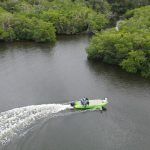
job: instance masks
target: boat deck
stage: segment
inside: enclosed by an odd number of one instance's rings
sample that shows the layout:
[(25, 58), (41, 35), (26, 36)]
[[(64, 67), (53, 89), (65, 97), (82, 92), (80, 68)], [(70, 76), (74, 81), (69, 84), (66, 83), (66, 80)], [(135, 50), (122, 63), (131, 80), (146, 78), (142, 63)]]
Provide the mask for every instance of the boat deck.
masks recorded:
[[(102, 101), (100, 100), (89, 100), (89, 105), (87, 106), (100, 105), (102, 104)], [(78, 101), (78, 105), (76, 106), (83, 106), (81, 103), (81, 101)]]

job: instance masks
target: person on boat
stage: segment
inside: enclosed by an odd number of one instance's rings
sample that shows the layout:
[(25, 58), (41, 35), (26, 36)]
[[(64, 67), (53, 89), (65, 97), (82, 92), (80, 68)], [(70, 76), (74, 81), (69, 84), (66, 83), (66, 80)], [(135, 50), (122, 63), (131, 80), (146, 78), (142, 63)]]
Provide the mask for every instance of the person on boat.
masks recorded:
[(87, 99), (84, 98), (82, 99), (80, 99), (82, 105), (85, 106), (86, 104), (85, 100)]
[(89, 106), (89, 101), (87, 97), (85, 101), (87, 106), (88, 104)]
[(82, 105), (85, 106), (89, 105), (89, 103), (88, 98), (82, 98), (84, 99), (80, 99)]

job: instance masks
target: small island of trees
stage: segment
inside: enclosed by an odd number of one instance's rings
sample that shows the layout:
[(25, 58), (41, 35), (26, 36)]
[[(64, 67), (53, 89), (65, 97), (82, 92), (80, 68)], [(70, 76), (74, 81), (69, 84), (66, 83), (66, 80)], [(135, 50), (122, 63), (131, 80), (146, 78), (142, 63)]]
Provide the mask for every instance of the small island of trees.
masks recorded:
[(131, 18), (129, 19), (124, 21), (119, 24), (119, 31), (114, 28), (106, 32), (105, 31), (97, 32), (92, 38), (89, 47), (86, 47), (86, 52), (88, 53), (88, 57), (94, 59), (100, 59), (107, 63), (111, 64), (115, 64), (120, 66), (128, 72), (136, 73), (137, 71), (141, 71), (141, 75), (144, 77), (149, 78), (150, 76), (150, 6), (144, 6), (146, 7), (137, 8), (133, 10), (128, 10), (125, 14), (126, 18)]

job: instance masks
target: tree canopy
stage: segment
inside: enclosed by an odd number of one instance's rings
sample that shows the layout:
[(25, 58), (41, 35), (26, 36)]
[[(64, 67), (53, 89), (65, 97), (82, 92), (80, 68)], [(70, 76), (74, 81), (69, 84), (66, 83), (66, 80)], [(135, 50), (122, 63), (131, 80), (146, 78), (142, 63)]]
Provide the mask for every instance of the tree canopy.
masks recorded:
[(94, 59), (101, 59), (105, 62), (109, 63), (110, 64), (115, 64), (119, 65), (128, 72), (136, 73), (139, 69), (141, 71), (141, 75), (144, 77), (150, 77), (150, 24), (150, 6), (147, 6), (129, 11), (125, 14), (127, 17), (132, 16), (129, 20), (125, 20), (125, 21), (119, 24), (119, 31), (118, 31), (114, 28), (109, 31), (105, 31), (97, 32), (95, 36), (92, 37), (89, 47), (86, 48), (86, 52), (88, 53), (88, 57)]
[(0, 2), (0, 40), (10, 41), (23, 39), (32, 40), (36, 42), (47, 42), (51, 41), (52, 42), (56, 41), (56, 34), (75, 34), (85, 30), (88, 32), (96, 33), (95, 32), (105, 28), (108, 22), (111, 15), (110, 7), (108, 3), (101, 1), (101, 7), (97, 2), (92, 8), (91, 1), (87, 2), (83, 0), (74, 0), (76, 1), (68, 0), (4, 0)]
[(143, 6), (149, 5), (150, 4), (150, 0), (107, 0), (108, 2), (111, 6), (111, 10), (114, 12), (120, 13), (124, 13), (128, 10), (136, 8)]

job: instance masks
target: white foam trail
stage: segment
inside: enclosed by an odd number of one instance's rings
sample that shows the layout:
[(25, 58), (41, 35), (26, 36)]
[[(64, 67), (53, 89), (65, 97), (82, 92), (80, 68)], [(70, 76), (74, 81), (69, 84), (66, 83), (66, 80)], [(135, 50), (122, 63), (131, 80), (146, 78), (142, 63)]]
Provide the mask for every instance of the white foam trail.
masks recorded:
[(69, 105), (55, 104), (44, 104), (42, 105), (34, 105), (20, 108), (16, 108), (5, 112), (0, 113), (0, 147), (9, 141), (10, 141), (13, 136), (17, 135), (17, 132), (27, 127), (31, 124), (35, 122), (37, 120), (51, 114), (56, 113), (60, 111), (64, 110), (71, 107)]

